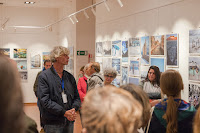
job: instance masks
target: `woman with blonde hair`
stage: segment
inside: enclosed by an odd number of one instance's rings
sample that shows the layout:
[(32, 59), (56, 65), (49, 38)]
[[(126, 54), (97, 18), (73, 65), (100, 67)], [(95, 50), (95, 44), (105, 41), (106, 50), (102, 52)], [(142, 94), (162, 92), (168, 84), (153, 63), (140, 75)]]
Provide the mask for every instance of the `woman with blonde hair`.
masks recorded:
[(183, 90), (183, 82), (180, 73), (174, 70), (168, 70), (163, 73), (162, 73), (160, 81), (160, 86), (163, 93), (167, 95), (167, 98), (163, 100), (155, 106), (152, 117), (149, 129), (149, 133), (192, 133), (192, 125), (193, 117), (195, 112), (195, 108), (188, 103), (181, 99), (181, 90)]
[(110, 85), (111, 86), (106, 86), (102, 88), (94, 89), (88, 92), (83, 103), (82, 110), (82, 118), (83, 126), (86, 128), (82, 131), (84, 132), (91, 133), (137, 133), (138, 126), (142, 124), (141, 123), (142, 107), (138, 101), (134, 99), (130, 93), (122, 89), (120, 89)]

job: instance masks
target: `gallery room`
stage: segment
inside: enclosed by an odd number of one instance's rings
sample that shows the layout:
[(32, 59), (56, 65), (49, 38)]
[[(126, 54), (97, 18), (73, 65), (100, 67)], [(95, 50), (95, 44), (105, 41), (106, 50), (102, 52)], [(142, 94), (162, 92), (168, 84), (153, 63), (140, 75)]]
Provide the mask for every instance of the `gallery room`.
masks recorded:
[[(195, 106), (200, 102), (199, 96), (200, 92), (200, 19), (199, 11), (200, 0), (34, 0), (30, 1), (20, 0), (0, 0), (0, 51), (16, 62), (20, 77), (21, 91), (22, 89), (24, 108), (26, 114), (36, 121), (37, 125), (38, 131), (41, 129), (40, 124), (40, 114), (37, 105), (37, 99), (33, 90), (34, 83), (37, 75), (43, 68), (44, 60), (49, 59), (49, 55), (52, 49), (56, 46), (63, 46), (68, 48), (70, 52), (68, 65), (63, 68), (73, 75), (77, 80), (80, 68), (90, 62), (99, 62), (101, 70), (100, 72), (102, 75), (105, 68), (112, 67), (117, 71), (117, 75), (113, 82), (119, 86), (131, 83), (139, 85), (140, 81), (145, 79), (150, 66), (154, 65), (159, 67), (161, 73), (171, 69), (178, 71), (182, 77), (184, 88), (181, 92), (181, 98)], [(74, 131), (78, 133), (82, 130), (80, 116), (78, 116), (78, 120), (75, 122)]]

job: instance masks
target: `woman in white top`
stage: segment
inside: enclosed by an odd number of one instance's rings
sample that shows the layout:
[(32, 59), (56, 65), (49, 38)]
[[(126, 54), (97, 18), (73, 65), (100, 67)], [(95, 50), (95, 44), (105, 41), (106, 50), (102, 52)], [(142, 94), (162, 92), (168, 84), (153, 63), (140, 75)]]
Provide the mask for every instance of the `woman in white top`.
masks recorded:
[(149, 67), (148, 73), (145, 79), (146, 80), (141, 81), (139, 86), (148, 94), (149, 98), (150, 99), (154, 100), (155, 99), (161, 99), (161, 95), (160, 82), (160, 76), (161, 74), (159, 68), (156, 66), (150, 66), (150, 69)]

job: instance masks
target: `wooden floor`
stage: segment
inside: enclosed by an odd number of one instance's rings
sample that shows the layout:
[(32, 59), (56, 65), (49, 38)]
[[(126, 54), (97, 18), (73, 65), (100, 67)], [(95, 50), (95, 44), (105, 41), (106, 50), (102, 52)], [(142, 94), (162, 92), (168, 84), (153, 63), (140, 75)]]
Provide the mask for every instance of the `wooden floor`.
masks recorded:
[[(34, 120), (35, 120), (36, 124), (37, 122), (38, 131), (42, 130), (41, 129), (40, 125), (39, 110), (37, 106), (37, 104), (25, 104), (24, 106), (24, 110), (26, 114)], [(81, 133), (82, 127), (80, 119), (80, 116), (78, 112), (77, 113), (77, 118), (74, 125), (74, 133)]]

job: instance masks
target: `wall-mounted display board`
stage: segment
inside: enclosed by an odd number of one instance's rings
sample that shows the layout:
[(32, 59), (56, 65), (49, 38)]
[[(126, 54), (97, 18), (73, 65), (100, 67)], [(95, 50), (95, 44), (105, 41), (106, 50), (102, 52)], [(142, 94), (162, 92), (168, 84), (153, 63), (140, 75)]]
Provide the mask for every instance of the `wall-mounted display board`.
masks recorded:
[(190, 56), (189, 59), (189, 67), (188, 65), (189, 71), (189, 80), (194, 81), (200, 82), (200, 71), (199, 73), (200, 69), (199, 71), (200, 61), (200, 56)]

